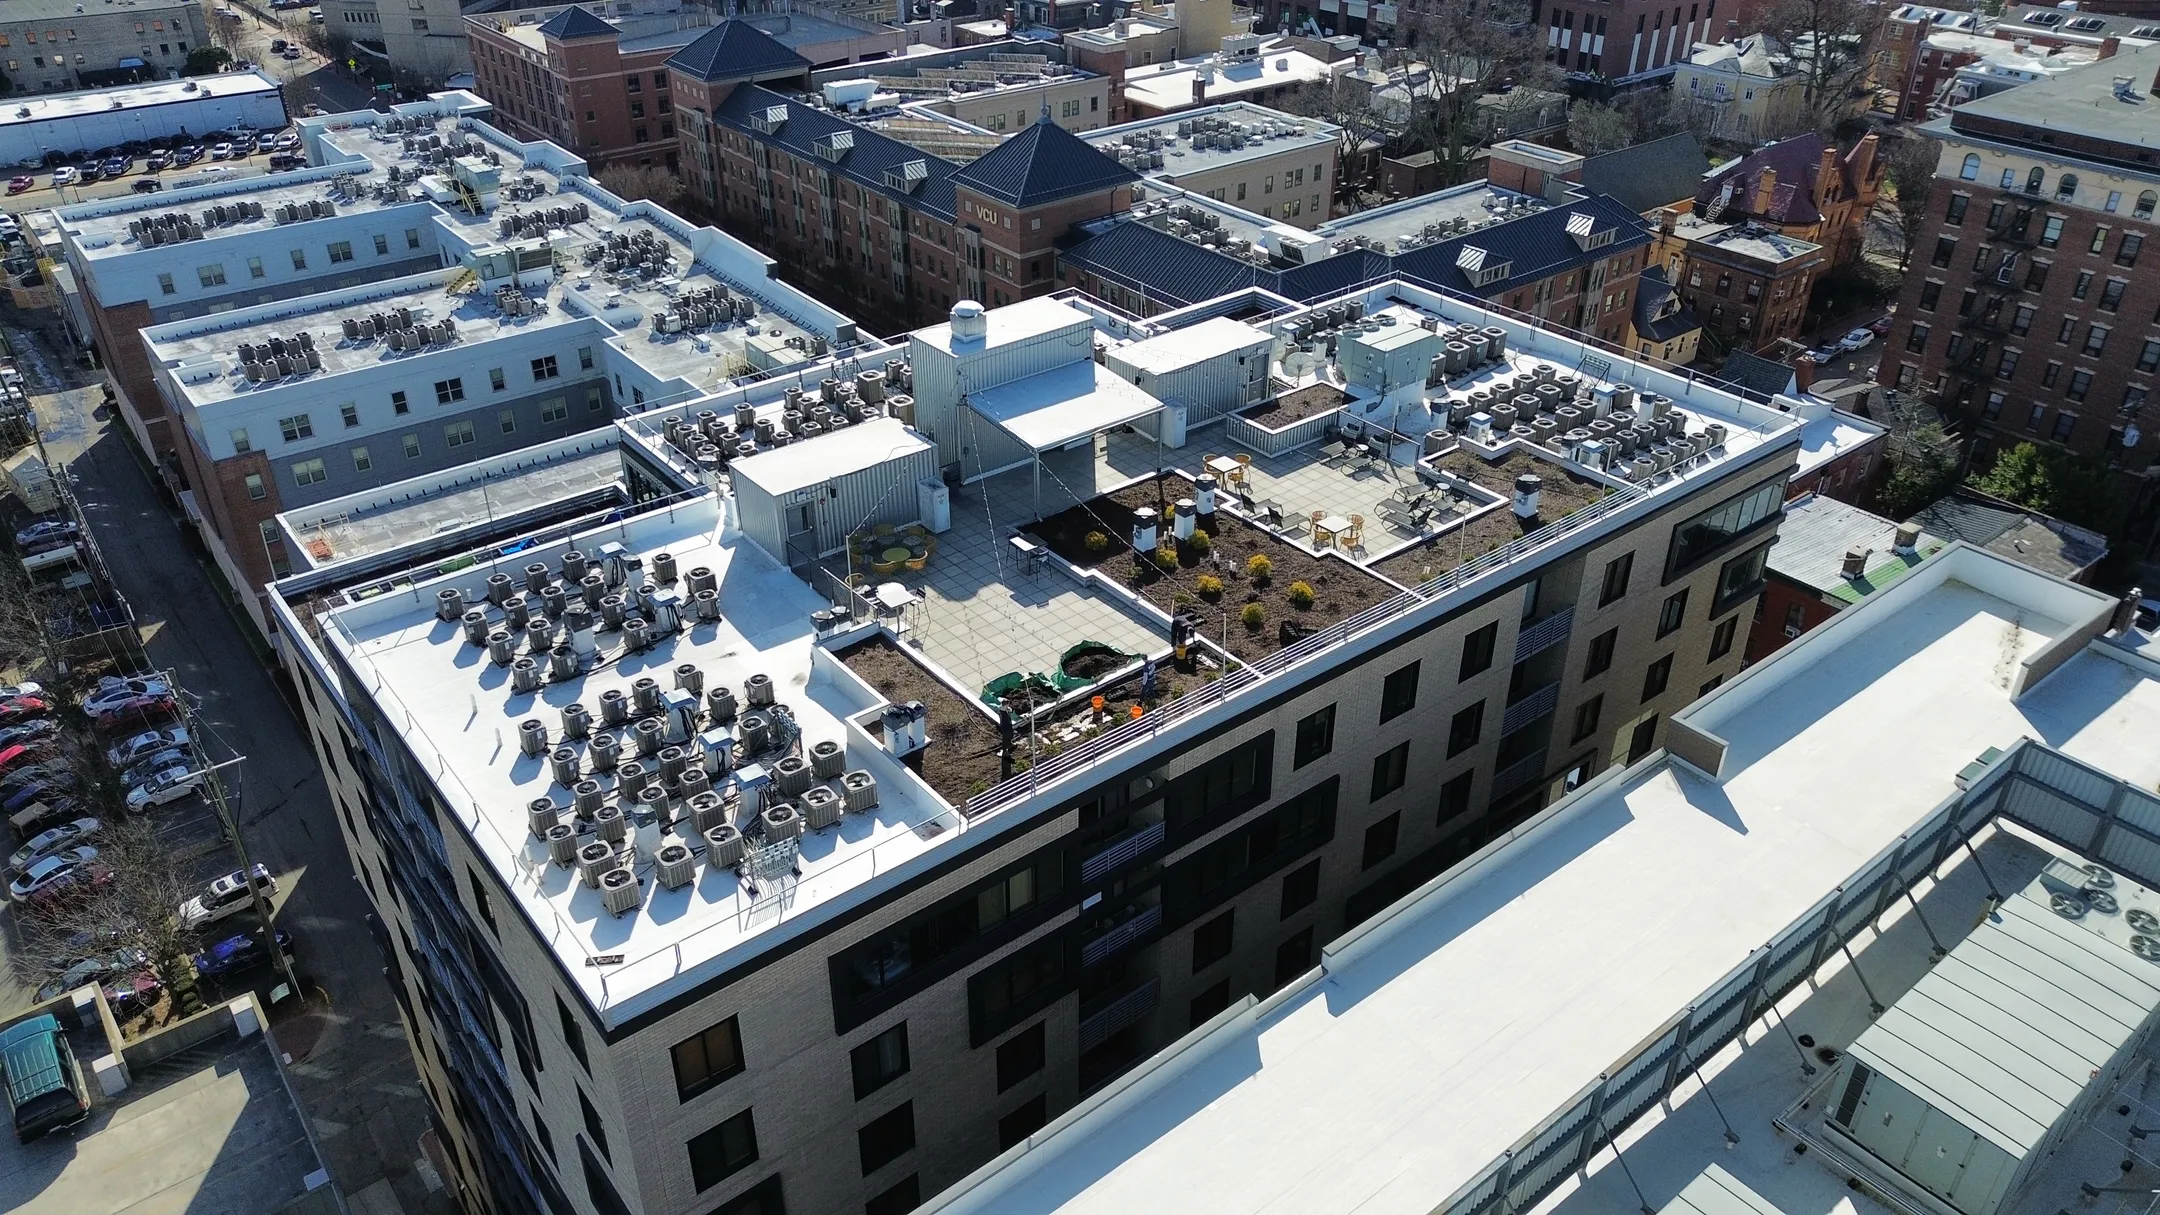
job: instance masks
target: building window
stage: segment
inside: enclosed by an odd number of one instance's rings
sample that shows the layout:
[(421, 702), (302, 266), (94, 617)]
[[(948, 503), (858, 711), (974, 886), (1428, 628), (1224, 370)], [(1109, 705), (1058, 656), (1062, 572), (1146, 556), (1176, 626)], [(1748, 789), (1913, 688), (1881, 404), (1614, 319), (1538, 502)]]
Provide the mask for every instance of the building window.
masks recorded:
[(1593, 638), (1589, 647), (1585, 666), (1584, 679), (1591, 678), (1609, 669), (1612, 664), (1616, 647), (1618, 629), (1615, 627)]
[(578, 351), (580, 370), (592, 370), (594, 366), (594, 352), (592, 346), (582, 346)]
[(1967, 153), (1963, 159), (1959, 175), (1961, 180), (1971, 181), (1977, 179), (1981, 165), (1981, 157), (1976, 153)]
[(268, 495), (264, 478), (259, 474), (250, 473), (245, 476), (245, 484), (247, 495), (251, 501), (261, 501)]
[(1627, 591), (1632, 565), (1632, 553), (1626, 553), (1607, 563), (1603, 575), (1599, 606), (1607, 606), (1624, 596)]
[(1414, 707), (1416, 700), (1418, 680), (1421, 662), (1413, 662), (1389, 674), (1384, 680), (1380, 708), (1380, 721), (1384, 722), (1398, 716)]
[(503, 368), (491, 368), (488, 373), (492, 391), (503, 391), (505, 387), (505, 380)]
[(1656, 634), (1656, 638), (1662, 638), (1679, 629), (1684, 621), (1688, 590), (1684, 587), (1665, 600), (1661, 608)]
[(1046, 1037), (1044, 1023), (1037, 1022), (1000, 1045), (996, 1053), (998, 1091), (1002, 1093), (1026, 1079), (1041, 1072), (1046, 1064)]
[(308, 413), (280, 418), (279, 424), (283, 440), (289, 443), (313, 436), (311, 417)]
[(252, 449), (248, 431), (244, 428), (235, 428), (229, 433), (234, 450), (234, 454), (244, 454)]
[(363, 445), (350, 449), (356, 472), (363, 474), (372, 470), (372, 460), (368, 448)]
[(1932, 265), (1939, 268), (1948, 267), (1954, 258), (1957, 244), (1956, 239), (1946, 236), (1939, 236), (1931, 259)]
[(1467, 679), (1488, 670), (1493, 662), (1496, 644), (1497, 622), (1487, 624), (1465, 635), (1459, 673), (1459, 680)]
[(1637, 724), (1632, 732), (1625, 763), (1632, 764), (1649, 754), (1653, 749), (1655, 731), (1658, 721), (1658, 715), (1653, 714)]
[(1926, 324), (1914, 323), (1910, 328), (1905, 348), (1907, 352), (1919, 353), (1924, 351), (1932, 328)]
[(557, 396), (543, 401), (541, 409), (540, 420), (545, 424), (563, 421), (567, 418), (568, 410), (567, 398)]
[(407, 433), (402, 438), (403, 451), (406, 458), (413, 459), (420, 457), (422, 451), (419, 436), (414, 433)]
[(474, 427), (470, 421), (459, 421), (445, 427), (446, 444), (451, 448), (456, 448), (473, 443), (475, 439)]
[(1297, 725), (1293, 757), (1293, 771), (1331, 752), (1336, 705), (1330, 705), (1300, 720)]
[(377, 255), (387, 255), (389, 251), (388, 237), (383, 234), (375, 234), (372, 238)]
[(2043, 232), (2039, 242), (2042, 247), (2053, 248), (2058, 247), (2065, 225), (2065, 218), (2058, 216), (2049, 216), (2044, 221)]
[(1719, 623), (1713, 635), (1713, 639), (1708, 655), (1709, 660), (1714, 661), (1727, 655), (1733, 647), (1739, 616), (1732, 616)]
[(1954, 225), (1961, 225), (1965, 216), (1971, 199), (1967, 194), (1958, 193), (1950, 196), (1946, 207), (1945, 222)]
[(1227, 957), (1232, 952), (1234, 937), (1234, 908), (1204, 923), (1194, 930), (1192, 938), (1192, 973), (1197, 974)]
[(1672, 664), (1672, 655), (1667, 655), (1652, 663), (1646, 670), (1642, 692), (1642, 699), (1646, 702), (1661, 694), (1667, 686)]
[(1451, 722), (1447, 754), (1449, 758), (1458, 755), (1478, 742), (1481, 734), (1484, 704), (1482, 700), (1455, 714)]
[(2115, 264), (2127, 267), (2135, 264), (2142, 246), (2143, 236), (2137, 233), (2125, 233), (2122, 237), (2114, 260)]
[(551, 355), (531, 360), (531, 372), (533, 380), (537, 382), (555, 378), (560, 374), (558, 369), (556, 356)]
[(2136, 364), (2137, 370), (2141, 372), (2150, 372), (2160, 369), (2160, 339), (2149, 339), (2145, 342)]
[(1400, 812), (1395, 812), (1370, 825), (1365, 832), (1362, 855), (1361, 868), (1368, 870), (1390, 858), (1396, 851), (1399, 836)]
[(465, 396), (461, 377), (435, 382), (434, 388), (440, 406), (463, 400)]
[(1285, 875), (1282, 880), (1279, 919), (1285, 919), (1317, 901), (1320, 861), (1316, 859)]
[(2156, 205), (2160, 205), (2160, 193), (2152, 190), (2147, 190), (2140, 193), (2133, 211), (2133, 218), (2143, 220), (2152, 218)]
[(597, 1111), (580, 1086), (579, 1096), (582, 1118), (588, 1137), (603, 1157), (612, 1160), (604, 1126)]
[(2067, 413), (2058, 413), (2055, 420), (2050, 436), (2051, 441), (2058, 443), (2068, 443), (2077, 420), (2075, 415)]
[(1204, 989), (1188, 1003), (1188, 1023), (1190, 1028), (1197, 1028), (1221, 1013), (1228, 1005), (1230, 997), (1230, 980), (1226, 977)]
[(409, 228), (404, 231), (406, 246), (409, 250), (418, 250), (421, 246), (421, 231), (417, 228)]
[(398, 415), (403, 415), (409, 413), (409, 403), (407, 395), (404, 391), (393, 391), (390, 395), (394, 413)]
[(1597, 728), (1602, 708), (1602, 693), (1580, 704), (1576, 711), (1571, 742), (1580, 742), (1594, 734)]
[(2065, 395), (2070, 401), (2083, 402), (2088, 395), (2093, 377), (2090, 371), (2083, 369), (2077, 369), (2072, 372), (2071, 380), (2065, 391)]
[(293, 270), (305, 270), (307, 266), (304, 250), (294, 249), (289, 252)]
[(2083, 349), (2084, 355), (2097, 356), (2103, 352), (2110, 330), (2107, 326), (2092, 324), (2088, 329)]
[(1943, 284), (1932, 280), (1925, 283), (1919, 297), (1917, 306), (1920, 310), (1935, 311), (1938, 306)]
[(157, 278), (161, 293), (166, 295), (175, 294), (177, 290), (173, 276), (169, 273), (160, 273)]
[(2103, 295), (2096, 305), (2100, 310), (2111, 313), (2119, 311), (2121, 303), (2128, 286), (2126, 280), (2110, 278), (2103, 287)]
[(1404, 742), (1375, 757), (1372, 766), (1371, 791), (1368, 800), (1375, 801), (1402, 788), (1407, 776), (1408, 742)]
[(226, 285), (227, 280), (222, 264), (198, 267), (198, 274), (199, 282), (202, 287), (207, 288)]
[(671, 1047), (671, 1058), (680, 1101), (686, 1101), (745, 1070), (737, 1018), (732, 1016)]
[(1277, 950), (1274, 988), (1279, 990), (1310, 970), (1313, 939), (1313, 929), (1309, 926), (1294, 934), (1279, 945)]
[(855, 1048), (850, 1053), (856, 1100), (860, 1100), (906, 1073), (910, 1067), (906, 1025), (903, 1021)]
[(758, 1150), (751, 1110), (746, 1109), (688, 1141), (687, 1149), (691, 1165), (694, 1188), (700, 1193), (758, 1160)]

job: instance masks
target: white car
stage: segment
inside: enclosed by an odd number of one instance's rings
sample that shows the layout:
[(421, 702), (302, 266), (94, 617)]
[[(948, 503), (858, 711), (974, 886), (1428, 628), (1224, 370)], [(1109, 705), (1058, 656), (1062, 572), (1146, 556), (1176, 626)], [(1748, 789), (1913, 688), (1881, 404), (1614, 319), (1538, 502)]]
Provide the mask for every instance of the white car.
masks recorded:
[[(184, 928), (197, 929), (225, 919), (253, 905), (243, 872), (237, 870), (213, 880), (202, 894), (188, 900), (177, 911)], [(253, 867), (254, 883), (266, 898), (277, 893), (277, 883), (264, 864), (258, 863)]]
[(1874, 333), (1866, 327), (1851, 330), (1838, 341), (1839, 347), (1846, 351), (1858, 351), (1871, 345), (1875, 339)]
[(198, 175), (214, 177), (238, 173), (237, 169), (228, 165), (210, 165), (197, 170)]
[(27, 681), (16, 685), (0, 685), (0, 700), (14, 699), (20, 697), (44, 697), (44, 690), (41, 684), (33, 681)]
[(208, 154), (212, 160), (227, 160), (231, 158), (234, 150), (232, 144), (228, 142), (221, 142), (213, 145), (208, 149)]
[(73, 184), (79, 176), (77, 169), (72, 166), (62, 166), (54, 171), (52, 177), (52, 186), (59, 187)]
[(46, 857), (33, 863), (29, 869), (11, 883), (9, 890), (11, 898), (20, 901), (31, 898), (72, 879), (78, 868), (94, 860), (98, 854), (95, 848), (84, 846)]
[(38, 862), (100, 831), (102, 825), (97, 818), (86, 817), (58, 825), (39, 834), (28, 841), (8, 858), (8, 868), (13, 873), (19, 875)]
[(128, 791), (127, 804), (130, 810), (139, 812), (152, 806), (166, 804), (183, 796), (203, 783), (207, 773), (183, 761), (156, 769), (141, 778), (139, 783)]
[(11, 238), (19, 234), (20, 226), (16, 218), (10, 214), (0, 213), (0, 237)]
[(106, 755), (115, 768), (126, 769), (161, 751), (187, 748), (191, 741), (189, 732), (180, 726), (141, 732), (110, 749)]

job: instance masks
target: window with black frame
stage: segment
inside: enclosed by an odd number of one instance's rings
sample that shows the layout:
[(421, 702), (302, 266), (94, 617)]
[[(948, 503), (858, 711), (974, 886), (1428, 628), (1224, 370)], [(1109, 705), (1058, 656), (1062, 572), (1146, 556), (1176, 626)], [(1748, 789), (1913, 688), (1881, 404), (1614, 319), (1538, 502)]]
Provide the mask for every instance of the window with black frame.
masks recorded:
[(1668, 571), (1676, 573), (1696, 563), (1729, 541), (1774, 515), (1783, 503), (1784, 485), (1781, 480), (1772, 480), (1742, 493), (1683, 523), (1675, 529)]
[(1769, 544), (1762, 544), (1726, 561), (1720, 569), (1712, 614), (1721, 613), (1734, 604), (1759, 592), (1764, 584)]

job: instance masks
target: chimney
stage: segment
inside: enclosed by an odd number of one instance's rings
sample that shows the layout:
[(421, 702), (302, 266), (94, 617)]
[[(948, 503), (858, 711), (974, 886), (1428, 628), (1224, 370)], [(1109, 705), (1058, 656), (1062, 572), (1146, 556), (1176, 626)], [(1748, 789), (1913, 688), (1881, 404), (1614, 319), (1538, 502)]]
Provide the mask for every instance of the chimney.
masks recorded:
[(1675, 232), (1677, 219), (1681, 209), (1676, 206), (1670, 206), (1660, 210), (1657, 217), (1658, 229), (1661, 234), (1669, 236)]
[(1814, 360), (1805, 354), (1793, 362), (1795, 388), (1802, 393), (1810, 391), (1818, 369)]
[(1760, 170), (1756, 179), (1754, 194), (1749, 213), (1756, 216), (1766, 215), (1770, 212), (1773, 196), (1778, 180), (1778, 175), (1774, 169), (1766, 168)]
[(1857, 580), (1863, 577), (1867, 558), (1873, 550), (1847, 550), (1842, 561), (1841, 576), (1848, 580)]
[(1724, 27), (1724, 40), (1728, 43), (1737, 42), (1740, 36), (1739, 29), (1739, 23), (1736, 19), (1728, 18)]
[(1192, 90), (1192, 101), (1195, 107), (1205, 103), (1207, 91), (1207, 81), (1196, 71), (1193, 81)]
[(2118, 602), (2109, 622), (2108, 632), (2118, 636), (2128, 635), (2135, 625), (2137, 607), (2142, 597), (2142, 589), (2134, 587), (2124, 594)]
[(1861, 140), (1850, 157), (1852, 179), (1856, 187), (1873, 179), (1877, 170), (1877, 158), (1880, 148), (1879, 135), (1871, 133)]
[(1826, 144), (1820, 154), (1815, 194), (1818, 207), (1822, 206), (1838, 194), (1839, 171), (1838, 166), (1839, 154), (1834, 144)]
[(1894, 537), (1894, 551), (1901, 557), (1911, 557), (1916, 555), (1920, 529), (1917, 524), (1906, 523), (1897, 526)]
[(2099, 49), (2099, 58), (2103, 60), (2113, 58), (2120, 49), (2121, 41), (2119, 37), (2111, 35), (2103, 40)]

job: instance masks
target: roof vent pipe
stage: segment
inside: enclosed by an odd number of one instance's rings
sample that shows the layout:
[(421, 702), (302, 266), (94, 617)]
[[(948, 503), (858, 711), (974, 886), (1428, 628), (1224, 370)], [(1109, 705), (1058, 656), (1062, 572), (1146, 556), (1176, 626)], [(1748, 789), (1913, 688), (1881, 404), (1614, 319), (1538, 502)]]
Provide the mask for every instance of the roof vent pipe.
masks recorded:
[(1523, 519), (1533, 518), (1538, 514), (1542, 481), (1536, 474), (1522, 474), (1515, 479), (1512, 501), (1514, 514)]
[(1847, 550), (1842, 561), (1841, 576), (1848, 580), (1858, 580), (1863, 576), (1867, 557), (1872, 550)]
[(2132, 630), (2135, 623), (2138, 606), (2143, 598), (2142, 588), (2133, 587), (2122, 596), (2111, 615), (2108, 631), (2116, 636), (2127, 636)]
[(1920, 528), (1914, 524), (1907, 523), (1897, 526), (1894, 541), (1894, 551), (1900, 556), (1911, 557), (1916, 555)]
[(957, 342), (985, 341), (987, 333), (987, 320), (984, 306), (975, 300), (963, 299), (954, 305), (950, 314), (951, 338)]

